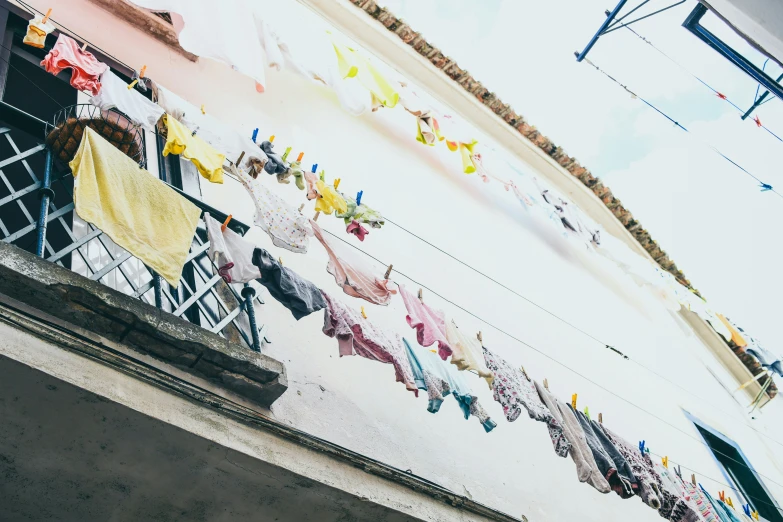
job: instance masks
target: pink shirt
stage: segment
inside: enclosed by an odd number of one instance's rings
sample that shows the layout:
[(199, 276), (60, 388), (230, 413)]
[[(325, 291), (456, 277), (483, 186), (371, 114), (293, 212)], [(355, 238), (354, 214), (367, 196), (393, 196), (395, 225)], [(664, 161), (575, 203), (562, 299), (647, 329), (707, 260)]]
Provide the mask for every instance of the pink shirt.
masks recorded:
[(327, 271), (334, 276), (338, 285), (342, 287), (345, 293), (353, 297), (357, 297), (378, 305), (388, 305), (391, 297), (397, 291), (387, 287), (389, 281), (371, 273), (368, 266), (345, 248), (335, 248), (336, 243), (330, 243), (326, 238), (322, 230), (312, 219), (310, 222), (315, 236), (325, 248), (330, 259), (327, 266)]
[(418, 389), (414, 381), (412, 369), (401, 337), (397, 335), (390, 336), (339, 301), (323, 292), (327, 305), (325, 311), (323, 332), (328, 336), (337, 338), (340, 356), (359, 355), (366, 358), (393, 365), (397, 382), (401, 382), (418, 397)]
[(452, 349), (446, 339), (445, 328), (445, 318), (442, 311), (433, 309), (428, 306), (408, 291), (400, 284), (399, 291), (408, 313), (406, 317), (409, 326), (416, 329), (417, 339), (418, 343), (424, 347), (429, 347), (436, 343), (438, 344), (438, 355), (445, 361), (452, 353)]
[(66, 68), (72, 68), (71, 86), (79, 90), (89, 91), (94, 96), (98, 94), (101, 88), (100, 77), (109, 67), (105, 64), (98, 61), (92, 53), (80, 49), (78, 43), (64, 34), (60, 34), (54, 46), (41, 63), (47, 72), (56, 75)]

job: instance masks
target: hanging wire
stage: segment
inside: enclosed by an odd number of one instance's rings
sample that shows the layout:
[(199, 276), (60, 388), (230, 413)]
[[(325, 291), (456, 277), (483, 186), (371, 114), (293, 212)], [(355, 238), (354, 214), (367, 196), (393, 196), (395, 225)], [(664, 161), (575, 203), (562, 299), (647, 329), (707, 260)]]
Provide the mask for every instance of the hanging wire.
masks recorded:
[(637, 94), (601, 68), (586, 58), (582, 61), (591, 66), (606, 77), (622, 88), (634, 98), (638, 99), (657, 113), (671, 122), (677, 127), (697, 138), (699, 142), (732, 164), (747, 175), (756, 181), (765, 191), (774, 193), (779, 197), (783, 198), (783, 195), (777, 191), (770, 185), (766, 183), (726, 155), (714, 146), (707, 142), (700, 139), (676, 120), (647, 100)]
[[(783, 484), (779, 483), (773, 479), (754, 470), (745, 463), (737, 460), (711, 447), (707, 443), (652, 412), (634, 403), (581, 373), (542, 350), (517, 337), (483, 318), (459, 304), (442, 295), (426, 285), (395, 269), (395, 272), (414, 284), (419, 286), (448, 303), (509, 338), (527, 347), (537, 353), (568, 370), (600, 389), (633, 407), (643, 412), (700, 444), (705, 446), (713, 452), (719, 454), (736, 463), (749, 469), (758, 475), (765, 478), (774, 484), (783, 487)], [(382, 265), (388, 265), (373, 255), (341, 237), (329, 231), (324, 229), (326, 233), (346, 244)]]
[[(625, 28), (649, 45), (656, 51), (714, 93), (718, 97), (726, 101), (740, 113), (744, 115), (745, 111), (730, 99), (723, 93), (719, 91), (670, 56), (652, 43), (651, 41), (631, 28), (627, 26)], [(763, 129), (782, 143), (783, 139), (769, 128), (758, 121), (754, 120), (757, 126)], [(760, 85), (758, 83), (756, 90), (756, 95), (753, 99), (757, 98)], [(774, 97), (762, 102), (765, 103)], [(768, 60), (768, 58), (764, 63), (764, 67)]]

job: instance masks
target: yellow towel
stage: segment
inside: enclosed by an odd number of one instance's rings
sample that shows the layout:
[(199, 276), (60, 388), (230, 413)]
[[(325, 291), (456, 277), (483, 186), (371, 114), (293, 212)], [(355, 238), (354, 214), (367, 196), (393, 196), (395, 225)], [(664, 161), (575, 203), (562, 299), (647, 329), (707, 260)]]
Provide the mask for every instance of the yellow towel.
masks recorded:
[(223, 164), (225, 160), (225, 155), (219, 152), (197, 135), (193, 136), (192, 132), (170, 115), (166, 114), (163, 121), (167, 126), (167, 140), (162, 154), (166, 156), (170, 153), (181, 155), (192, 162), (204, 178), (213, 183), (223, 184)]
[(75, 180), (74, 201), (76, 212), (81, 218), (102, 230), (117, 244), (142, 261), (170, 283), (173, 287), (177, 287), (200, 216), (200, 209), (144, 169), (88, 127), (85, 131), (79, 149), (70, 164)]
[(373, 66), (371, 62), (362, 56), (356, 51), (333, 40), (333, 45), (338, 61), (338, 70), (343, 78), (356, 77), (359, 82), (374, 95), (381, 104), (392, 109), (399, 100), (400, 95), (386, 78)]

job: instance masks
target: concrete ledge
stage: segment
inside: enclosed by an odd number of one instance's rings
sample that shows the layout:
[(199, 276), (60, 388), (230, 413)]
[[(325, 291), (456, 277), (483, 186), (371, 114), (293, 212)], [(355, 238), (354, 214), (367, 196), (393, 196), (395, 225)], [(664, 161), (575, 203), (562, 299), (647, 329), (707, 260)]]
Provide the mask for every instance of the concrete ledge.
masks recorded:
[(0, 243), (0, 292), (29, 306), (160, 360), (219, 385), (261, 406), (268, 407), (287, 390), (287, 380), (284, 366), (281, 362), (229, 341), (200, 327), (38, 257), (11, 245)]

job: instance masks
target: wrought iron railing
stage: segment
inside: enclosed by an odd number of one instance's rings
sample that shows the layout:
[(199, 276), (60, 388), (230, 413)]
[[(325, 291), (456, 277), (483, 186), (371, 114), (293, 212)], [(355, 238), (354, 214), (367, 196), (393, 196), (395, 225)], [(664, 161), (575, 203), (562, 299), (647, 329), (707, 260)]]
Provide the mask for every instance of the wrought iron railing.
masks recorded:
[[(52, 152), (33, 134), (0, 122), (0, 241), (18, 246), (50, 261), (198, 325), (212, 332), (260, 352), (261, 340), (267, 341), (265, 327), (258, 328), (254, 306), (263, 302), (252, 285), (248, 284), (238, 287), (224, 282), (208, 255), (209, 242), (202, 222), (197, 229), (178, 288), (174, 288), (139, 260), (117, 245), (98, 228), (80, 219), (74, 210), (72, 173), (54, 160)], [(226, 214), (173, 187), (203, 211), (222, 221), (226, 219)], [(228, 226), (243, 236), (250, 227), (233, 218)], [(47, 125), (43, 121), (28, 114), (35, 124)]]

